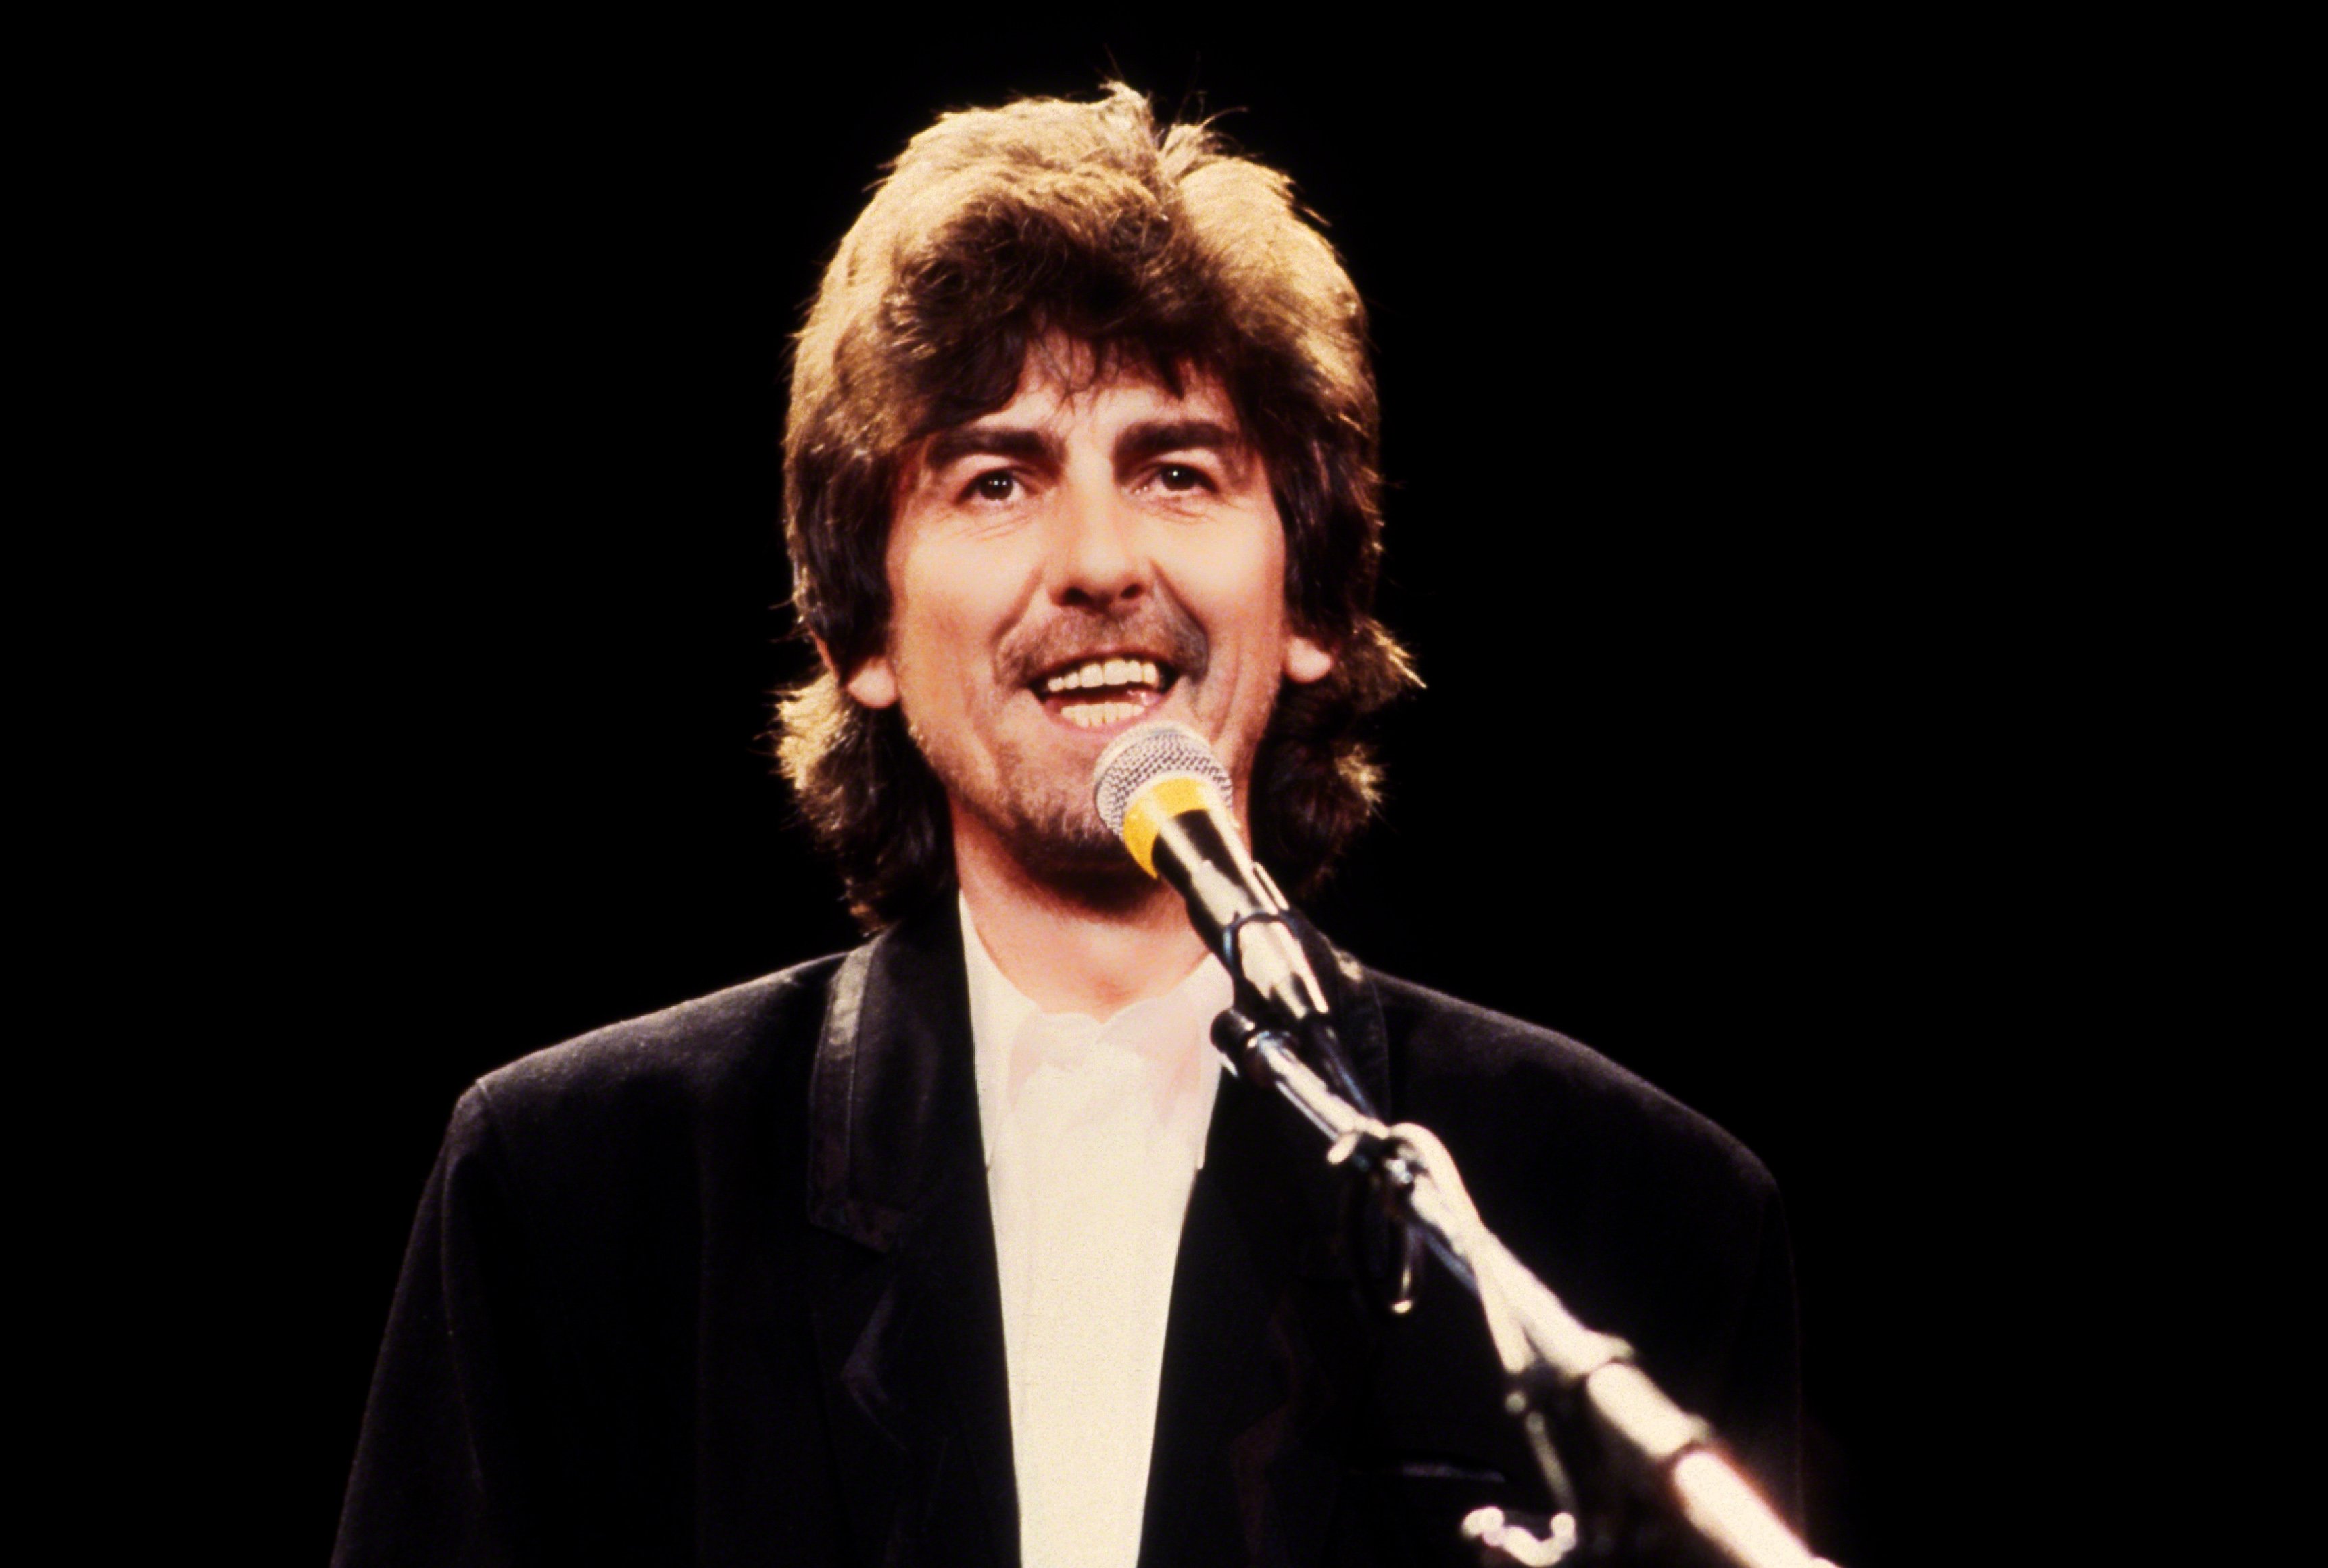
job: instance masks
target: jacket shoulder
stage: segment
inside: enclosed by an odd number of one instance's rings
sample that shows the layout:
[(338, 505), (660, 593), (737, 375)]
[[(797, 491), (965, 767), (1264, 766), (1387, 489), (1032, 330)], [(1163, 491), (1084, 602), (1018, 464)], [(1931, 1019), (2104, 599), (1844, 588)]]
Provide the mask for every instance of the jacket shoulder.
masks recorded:
[(1432, 1114), (1451, 1114), (1463, 1122), (1488, 1117), (1519, 1131), (1509, 1119), (1526, 1116), (1563, 1130), (1563, 1141), (1583, 1141), (1607, 1155), (1695, 1176), (1759, 1200), (1775, 1189), (1768, 1169), (1751, 1151), (1717, 1123), (1596, 1050), (1567, 1035), (1368, 969), (1365, 974), (1383, 1014), (1396, 1113), (1433, 1126)]
[(822, 1024), (832, 979), (845, 955), (829, 955), (643, 1016), (607, 1026), (525, 1056), (482, 1077), (465, 1096), (455, 1122), (483, 1121), (513, 1153), (545, 1141), (574, 1147), (599, 1138), (626, 1141), (653, 1124), (698, 1125), (761, 1099), (775, 1082), (805, 1073)]

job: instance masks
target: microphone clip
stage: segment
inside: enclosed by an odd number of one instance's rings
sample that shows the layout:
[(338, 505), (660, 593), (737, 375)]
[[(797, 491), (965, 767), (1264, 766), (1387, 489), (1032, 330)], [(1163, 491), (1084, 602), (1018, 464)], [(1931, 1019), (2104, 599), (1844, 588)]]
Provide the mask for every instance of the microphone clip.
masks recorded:
[[(1238, 915), (1222, 928), (1218, 940), (1219, 956), (1231, 976), (1237, 981), (1241, 1005), (1248, 1000), (1264, 1013), (1282, 1011), (1248, 981), (1247, 960), (1243, 940), (1247, 927), (1262, 924), (1278, 928), (1298, 945), (1300, 938), (1282, 907), (1273, 910), (1254, 910)], [(1300, 1020), (1287, 1018), (1286, 1024), (1297, 1024)]]

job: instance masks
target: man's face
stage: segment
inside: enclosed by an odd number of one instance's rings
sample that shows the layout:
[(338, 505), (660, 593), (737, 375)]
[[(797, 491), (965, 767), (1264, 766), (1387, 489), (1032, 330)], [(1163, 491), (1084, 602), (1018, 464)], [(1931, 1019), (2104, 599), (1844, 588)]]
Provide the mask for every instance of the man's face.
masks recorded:
[(1205, 735), (1232, 775), (1243, 812), (1253, 761), (1282, 678), (1310, 682), (1329, 671), (1331, 653), (1291, 628), (1285, 600), (1285, 538), (1263, 462), (1245, 445), (1229, 400), (1216, 381), (1188, 376), (1179, 397), (1141, 374), (1117, 375), (1070, 392), (1040, 352), (1030, 357), (1014, 400), (994, 413), (927, 439), (906, 465), (885, 561), (893, 606), (887, 648), (849, 675), (848, 691), (868, 708), (901, 704), (911, 732), (949, 793), (956, 835), (990, 838), (1029, 869), (1084, 869), (1129, 864), (1092, 804), (1091, 778), (1096, 757), (1113, 736), (1150, 718), (1175, 718)]

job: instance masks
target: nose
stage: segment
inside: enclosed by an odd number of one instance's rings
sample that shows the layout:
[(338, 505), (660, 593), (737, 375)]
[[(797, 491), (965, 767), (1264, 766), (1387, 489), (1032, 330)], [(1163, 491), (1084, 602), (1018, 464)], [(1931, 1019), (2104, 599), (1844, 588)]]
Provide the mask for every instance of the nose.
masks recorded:
[(1054, 518), (1055, 532), (1048, 557), (1047, 587), (1054, 603), (1104, 610), (1137, 600), (1150, 591), (1151, 567), (1142, 544), (1139, 519), (1111, 483), (1103, 486), (1066, 486)]

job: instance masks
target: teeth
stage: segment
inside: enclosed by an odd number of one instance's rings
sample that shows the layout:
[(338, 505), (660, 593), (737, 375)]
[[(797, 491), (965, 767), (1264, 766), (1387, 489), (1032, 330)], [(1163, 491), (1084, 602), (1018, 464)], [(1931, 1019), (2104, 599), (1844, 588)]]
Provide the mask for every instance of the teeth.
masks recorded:
[(1104, 687), (1144, 686), (1150, 690), (1160, 690), (1162, 683), (1159, 666), (1151, 660), (1115, 658), (1103, 661), (1089, 661), (1079, 668), (1049, 677), (1043, 687), (1047, 696), (1067, 691)]
[(1090, 728), (1105, 727), (1128, 720), (1142, 711), (1139, 704), (1122, 700), (1070, 704), (1061, 709), (1061, 716), (1077, 727)]

